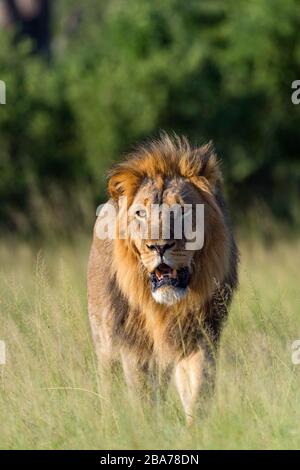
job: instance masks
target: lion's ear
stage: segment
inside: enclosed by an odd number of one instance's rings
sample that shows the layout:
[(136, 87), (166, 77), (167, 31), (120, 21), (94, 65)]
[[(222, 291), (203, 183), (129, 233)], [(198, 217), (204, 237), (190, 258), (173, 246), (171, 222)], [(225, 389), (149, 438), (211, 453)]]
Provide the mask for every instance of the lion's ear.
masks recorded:
[(196, 150), (196, 153), (201, 160), (201, 164), (199, 168), (198, 176), (206, 179), (210, 186), (213, 191), (217, 184), (222, 181), (222, 177), (219, 162), (216, 154), (214, 148), (213, 144), (211, 141), (207, 144), (202, 146)]
[(139, 183), (139, 178), (134, 173), (123, 168), (118, 168), (118, 167), (112, 171), (109, 176), (108, 187), (108, 191), (110, 195), (114, 200), (118, 200), (122, 196), (127, 196), (129, 199), (134, 193)]
[(108, 185), (108, 192), (112, 199), (117, 200), (122, 195), (123, 191), (123, 179), (121, 173), (117, 172), (111, 172), (109, 176)]

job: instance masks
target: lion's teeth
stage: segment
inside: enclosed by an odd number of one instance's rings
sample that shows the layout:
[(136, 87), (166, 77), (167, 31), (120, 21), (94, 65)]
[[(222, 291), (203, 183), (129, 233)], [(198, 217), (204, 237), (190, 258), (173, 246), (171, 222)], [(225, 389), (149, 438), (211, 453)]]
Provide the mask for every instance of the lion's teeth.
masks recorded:
[(158, 280), (167, 279), (173, 278), (174, 280), (177, 276), (177, 271), (176, 269), (172, 269), (172, 271), (170, 267), (170, 271), (168, 272), (162, 272), (158, 269), (155, 270), (155, 274)]

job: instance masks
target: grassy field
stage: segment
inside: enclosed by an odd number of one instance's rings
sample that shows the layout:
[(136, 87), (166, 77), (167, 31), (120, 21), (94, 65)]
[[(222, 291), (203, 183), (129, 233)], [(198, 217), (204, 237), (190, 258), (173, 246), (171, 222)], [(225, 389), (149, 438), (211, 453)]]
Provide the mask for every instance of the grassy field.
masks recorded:
[(0, 448), (20, 449), (113, 448), (154, 449), (189, 448), (206, 449), (225, 448), (300, 448), (300, 366), (293, 366), (291, 359), (291, 343), (300, 337), (300, 308), (299, 275), (300, 241), (280, 242), (268, 248), (258, 241), (241, 243), (240, 288), (232, 307), (230, 317), (223, 334), (218, 365), (217, 391), (209, 417), (190, 428), (186, 428), (178, 399), (171, 386), (167, 405), (162, 409), (131, 407), (121, 375), (116, 376), (112, 394), (106, 395), (97, 380), (97, 368), (87, 320), (85, 274), (89, 240), (83, 237), (75, 243), (49, 244), (45, 247), (31, 247), (23, 243), (2, 241), (0, 248), (0, 337), (7, 344), (7, 364), (0, 367)]

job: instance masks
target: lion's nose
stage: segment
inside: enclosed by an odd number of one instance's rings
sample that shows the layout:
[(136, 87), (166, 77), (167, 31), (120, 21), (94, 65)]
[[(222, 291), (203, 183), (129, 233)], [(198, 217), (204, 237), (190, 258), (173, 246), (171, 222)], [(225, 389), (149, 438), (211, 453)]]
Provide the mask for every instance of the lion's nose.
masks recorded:
[(172, 248), (175, 244), (175, 242), (172, 243), (160, 244), (147, 245), (147, 246), (150, 250), (155, 251), (156, 251), (162, 258), (166, 250)]

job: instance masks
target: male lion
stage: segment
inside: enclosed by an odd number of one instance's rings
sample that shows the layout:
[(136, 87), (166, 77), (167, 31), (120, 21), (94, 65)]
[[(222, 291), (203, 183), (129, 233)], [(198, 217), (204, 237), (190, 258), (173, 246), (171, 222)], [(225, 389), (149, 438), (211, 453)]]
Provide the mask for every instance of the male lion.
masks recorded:
[[(159, 140), (145, 144), (112, 169), (108, 185), (110, 197), (109, 204), (116, 209), (117, 221), (114, 227), (115, 237), (99, 237), (101, 214), (96, 221), (88, 268), (88, 308), (93, 337), (101, 370), (108, 370), (114, 361), (121, 361), (129, 388), (138, 389), (149, 381), (155, 390), (165, 389), (173, 369), (177, 387), (188, 421), (192, 419), (201, 389), (207, 384), (211, 395), (214, 383), (216, 350), (222, 326), (234, 291), (237, 285), (237, 271), (238, 253), (222, 195), (220, 168), (211, 144), (192, 149), (185, 138), (171, 137), (164, 133)], [(169, 217), (169, 238), (162, 237), (164, 217), (160, 215), (154, 221), (152, 208), (162, 203), (171, 209), (174, 205), (191, 208), (194, 228), (196, 206), (204, 207), (204, 224), (195, 230), (204, 232), (204, 243), (201, 249), (187, 247), (187, 239), (183, 229), (179, 237), (174, 235), (176, 217)], [(126, 213), (131, 230), (121, 237), (119, 227)], [(118, 204), (125, 196), (127, 204), (125, 212)], [(154, 225), (157, 235), (154, 239), (148, 229)]]

